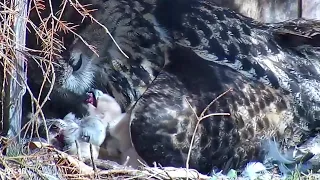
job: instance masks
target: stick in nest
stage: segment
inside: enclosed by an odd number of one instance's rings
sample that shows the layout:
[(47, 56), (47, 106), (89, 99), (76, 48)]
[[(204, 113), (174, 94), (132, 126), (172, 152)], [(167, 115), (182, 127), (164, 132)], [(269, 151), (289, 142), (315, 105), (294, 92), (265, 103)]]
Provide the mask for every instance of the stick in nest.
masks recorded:
[(200, 116), (198, 116), (196, 112), (191, 105), (187, 99), (186, 100), (186, 101), (192, 110), (197, 119), (197, 123), (194, 130), (190, 144), (190, 145), (187, 157), (186, 165), (187, 173), (187, 180), (188, 180), (189, 176), (188, 175), (189, 164), (191, 153), (191, 152), (193, 145), (195, 137), (198, 127), (199, 126), (201, 121), (209, 117), (214, 116), (228, 116), (231, 114), (227, 113), (213, 113), (208, 115), (204, 115), (206, 111), (210, 108), (210, 106), (220, 98), (226, 94), (227, 93), (233, 90), (231, 88), (229, 89), (217, 97), (213, 100), (208, 105), (202, 112)]

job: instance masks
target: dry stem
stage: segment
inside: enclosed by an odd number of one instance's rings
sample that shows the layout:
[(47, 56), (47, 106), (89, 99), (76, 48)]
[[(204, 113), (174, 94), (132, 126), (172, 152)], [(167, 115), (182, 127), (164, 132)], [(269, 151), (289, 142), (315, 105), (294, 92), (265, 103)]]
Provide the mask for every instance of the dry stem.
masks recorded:
[[(210, 106), (220, 98), (233, 89), (231, 89), (231, 88), (229, 89), (220, 95), (209, 103), (206, 107), (202, 112), (200, 116), (198, 116), (196, 112), (188, 100), (186, 98), (186, 101), (192, 110), (197, 119), (197, 122), (192, 136), (188, 153), (187, 157), (186, 166), (187, 171), (189, 168), (189, 163), (191, 155), (191, 153), (195, 137), (197, 131), (201, 121), (209, 117), (214, 116), (224, 116), (231, 115), (228, 113), (214, 113), (204, 116), (205, 112), (210, 108)], [(187, 173), (187, 179), (189, 178), (188, 174), (188, 170)]]

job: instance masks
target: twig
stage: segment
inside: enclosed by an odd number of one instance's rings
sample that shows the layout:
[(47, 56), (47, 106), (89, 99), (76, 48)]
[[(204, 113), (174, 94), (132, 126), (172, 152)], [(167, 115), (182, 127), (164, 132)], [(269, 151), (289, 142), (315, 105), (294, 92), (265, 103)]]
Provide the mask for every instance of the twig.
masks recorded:
[(200, 116), (200, 118), (203, 117), (205, 112), (208, 111), (208, 110), (215, 101), (216, 103), (216, 101), (227, 93), (233, 90), (231, 89), (233, 88), (229, 88), (228, 90), (221, 94), (209, 103), (210, 104), (206, 106), (206, 107), (202, 112)]
[(120, 47), (110, 32), (107, 27), (106, 27), (93, 17), (83, 6), (79, 6), (80, 8), (80, 9), (76, 6), (81, 4), (77, 1), (79, 0), (75, 0), (76, 4), (70, 0), (69, 0), (70, 4), (76, 9), (78, 13), (82, 15), (83, 17), (87, 17), (87, 16), (93, 21), (103, 28), (110, 37), (115, 44), (116, 46), (123, 55), (127, 58), (129, 58)]
[[(189, 167), (189, 163), (191, 155), (191, 153), (195, 137), (197, 131), (201, 121), (209, 117), (213, 116), (230, 115), (229, 113), (214, 113), (204, 116), (204, 113), (208, 110), (210, 106), (220, 98), (230, 91), (231, 91), (231, 88), (226, 91), (210, 102), (202, 112), (199, 118), (195, 110), (187, 99), (185, 99), (189, 106), (192, 110), (195, 116), (196, 116), (197, 122), (191, 139), (190, 146), (188, 152), (186, 163), (186, 168), (188, 171)], [(187, 180), (189, 179), (188, 172), (187, 170)]]
[(95, 174), (97, 173), (97, 169), (94, 161), (93, 154), (93, 148), (91, 143), (89, 144), (90, 152), (90, 156), (93, 169)]
[(297, 6), (298, 6), (297, 9), (297, 18), (302, 18), (303, 13), (303, 9), (302, 0), (296, 0), (298, 1)]
[(75, 140), (75, 144), (76, 146), (78, 159), (81, 160), (81, 152), (79, 144), (77, 140)]
[(161, 168), (160, 169), (164, 171), (170, 179), (170, 180), (174, 180), (173, 179), (167, 171), (165, 171), (165, 169), (159, 164), (157, 165)]

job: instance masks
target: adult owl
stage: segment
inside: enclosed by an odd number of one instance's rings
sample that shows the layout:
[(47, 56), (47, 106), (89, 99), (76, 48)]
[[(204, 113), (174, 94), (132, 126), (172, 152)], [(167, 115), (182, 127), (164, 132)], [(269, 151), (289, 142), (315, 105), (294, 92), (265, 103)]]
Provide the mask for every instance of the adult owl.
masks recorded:
[[(48, 117), (62, 117), (71, 111), (80, 116), (86, 113), (81, 105), (88, 91), (92, 88), (99, 89), (113, 96), (125, 111), (132, 105), (130, 119), (131, 138), (137, 152), (150, 166), (155, 161), (163, 166), (185, 167), (189, 149), (192, 148), (189, 162), (190, 166), (204, 173), (210, 173), (214, 167), (225, 170), (242, 168), (248, 161), (264, 159), (264, 141), (273, 138), (282, 145), (289, 147), (298, 145), (316, 133), (319, 123), (320, 82), (319, 78), (320, 66), (318, 58), (320, 54), (317, 30), (318, 22), (301, 19), (274, 24), (263, 24), (228, 9), (217, 6), (210, 0), (89, 0), (91, 1), (78, 1), (82, 4), (91, 3), (96, 10), (93, 15), (100, 23), (87, 23), (80, 26), (79, 33), (88, 43), (96, 47), (98, 55), (93, 52), (80, 38), (74, 38), (60, 58), (56, 59), (56, 82), (51, 97), (44, 110)], [(28, 83), (35, 94), (39, 91), (41, 79), (37, 65), (30, 60), (29, 67)], [(210, 102), (231, 88), (232, 89), (213, 103), (203, 115), (208, 117), (202, 121), (196, 131), (197, 119)], [(106, 26), (124, 53), (122, 53), (101, 25)], [(211, 116), (212, 113), (230, 113), (230, 115)], [(195, 132), (195, 139), (191, 148), (191, 140)], [(46, 86), (47, 92), (50, 86)]]

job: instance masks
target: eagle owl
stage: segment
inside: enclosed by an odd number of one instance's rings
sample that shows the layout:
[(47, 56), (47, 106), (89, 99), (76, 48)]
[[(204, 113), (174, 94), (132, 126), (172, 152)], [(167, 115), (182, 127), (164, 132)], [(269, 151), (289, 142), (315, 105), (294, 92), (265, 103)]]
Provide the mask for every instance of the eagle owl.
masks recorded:
[[(88, 43), (96, 47), (99, 56), (91, 51), (79, 38), (75, 38), (68, 46), (62, 57), (56, 60), (56, 82), (51, 97), (45, 108), (46, 115), (63, 117), (70, 111), (80, 115), (85, 114), (81, 104), (87, 91), (93, 87), (114, 96), (124, 112), (132, 104), (130, 120), (132, 142), (138, 154), (151, 166), (154, 161), (164, 166), (186, 167), (186, 163), (203, 173), (209, 173), (215, 167), (224, 170), (242, 168), (249, 160), (260, 160), (264, 157), (263, 140), (274, 138), (281, 144), (287, 147), (298, 145), (316, 132), (319, 124), (320, 80), (319, 81), (320, 66), (318, 58), (320, 53), (316, 39), (317, 35), (314, 27), (319, 23), (302, 19), (276, 24), (263, 24), (228, 9), (217, 6), (209, 0), (89, 0), (97, 10), (93, 14), (98, 21), (107, 27), (124, 53), (120, 52), (118, 48), (101, 24), (91, 23), (81, 26), (79, 33)], [(35, 71), (29, 74), (29, 84), (35, 93), (41, 85), (36, 65), (31, 62), (28, 66)], [(207, 107), (210, 102), (229, 89), (233, 89)], [(199, 127), (195, 129), (198, 119), (206, 108), (202, 116), (208, 116), (200, 122)], [(213, 115), (213, 113), (228, 113), (231, 115)], [(191, 147), (190, 159), (187, 163), (188, 152)], [(78, 1), (84, 4), (89, 1)], [(195, 139), (192, 146), (191, 139)]]

